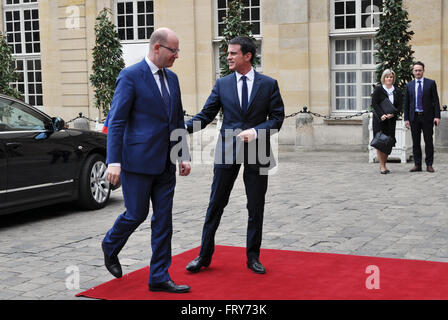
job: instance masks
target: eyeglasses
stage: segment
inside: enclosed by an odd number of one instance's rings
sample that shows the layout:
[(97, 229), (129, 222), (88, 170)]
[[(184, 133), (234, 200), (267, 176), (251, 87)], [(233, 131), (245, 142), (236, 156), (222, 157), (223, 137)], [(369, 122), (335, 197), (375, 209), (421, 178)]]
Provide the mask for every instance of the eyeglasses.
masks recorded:
[(165, 46), (161, 44), (159, 44), (160, 46), (168, 50), (174, 54), (178, 54), (180, 51), (180, 49), (176, 49)]

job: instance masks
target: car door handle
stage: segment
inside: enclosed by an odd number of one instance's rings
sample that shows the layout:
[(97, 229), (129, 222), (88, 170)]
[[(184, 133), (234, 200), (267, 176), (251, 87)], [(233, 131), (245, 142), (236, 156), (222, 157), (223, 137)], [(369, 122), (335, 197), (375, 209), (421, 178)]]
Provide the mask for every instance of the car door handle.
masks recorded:
[(9, 149), (16, 149), (22, 146), (22, 143), (12, 142), (10, 143), (6, 143), (6, 147)]

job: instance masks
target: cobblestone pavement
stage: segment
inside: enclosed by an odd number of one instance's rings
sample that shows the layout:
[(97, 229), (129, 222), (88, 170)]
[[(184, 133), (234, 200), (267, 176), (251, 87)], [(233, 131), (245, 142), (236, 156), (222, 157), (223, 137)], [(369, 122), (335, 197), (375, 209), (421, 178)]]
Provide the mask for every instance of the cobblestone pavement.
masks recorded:
[[(389, 163), (390, 175), (380, 175), (378, 164), (369, 164), (367, 152), (303, 152), (281, 147), (278, 171), (270, 177), (265, 214), (263, 247), (288, 250), (324, 252), (448, 262), (448, 200), (445, 187), (448, 176), (448, 153), (436, 153), (434, 166), (436, 173), (408, 173), (413, 164)], [(120, 189), (112, 193), (110, 206), (95, 212), (80, 211), (69, 203), (0, 217), (0, 299), (30, 299), (67, 300), (76, 299), (75, 294), (112, 279), (104, 267), (100, 244), (105, 233), (124, 209)], [(203, 220), (208, 201), (212, 176), (212, 165), (194, 165), (190, 177), (178, 177), (173, 216), (174, 231), (172, 245), (174, 255), (199, 246)], [(245, 246), (247, 217), (244, 188), (241, 177), (241, 171), (217, 233), (216, 242), (222, 245)], [(150, 258), (150, 220), (148, 219), (132, 235), (119, 257), (126, 273), (148, 266)], [(80, 289), (71, 289), (66, 283), (75, 268), (79, 270)]]

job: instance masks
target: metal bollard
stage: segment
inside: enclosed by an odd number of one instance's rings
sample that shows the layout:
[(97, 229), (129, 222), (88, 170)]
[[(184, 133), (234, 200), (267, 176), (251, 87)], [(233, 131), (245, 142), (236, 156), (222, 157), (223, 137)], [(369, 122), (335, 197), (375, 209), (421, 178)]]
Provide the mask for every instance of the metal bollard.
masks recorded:
[(305, 112), (299, 113), (296, 117), (296, 133), (295, 146), (301, 148), (308, 148), (314, 146), (314, 137), (313, 120), (313, 116), (307, 112), (307, 107), (304, 107), (303, 110)]
[(89, 123), (88, 119), (84, 118), (82, 114), (82, 112), (80, 112), (79, 115), (80, 116), (73, 121), (74, 123), (73, 125), (75, 129), (90, 130)]
[(442, 111), (441, 112), (441, 118), (440, 125), (435, 127), (434, 134), (434, 142), (435, 148), (440, 150), (447, 151), (448, 151), (448, 114), (447, 107), (445, 104)]

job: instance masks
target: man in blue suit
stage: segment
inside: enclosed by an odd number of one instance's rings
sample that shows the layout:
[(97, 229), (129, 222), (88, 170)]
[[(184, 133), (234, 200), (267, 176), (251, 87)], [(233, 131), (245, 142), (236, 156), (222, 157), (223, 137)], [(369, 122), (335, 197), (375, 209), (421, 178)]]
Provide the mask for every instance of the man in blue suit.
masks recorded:
[(425, 65), (419, 61), (413, 64), (413, 72), (415, 79), (407, 84), (405, 92), (404, 107), (404, 118), (406, 127), (411, 129), (413, 144), (413, 156), (415, 165), (409, 172), (417, 172), (422, 171), (421, 133), (423, 133), (425, 144), (425, 161), (428, 172), (434, 172), (433, 163), (434, 158), (433, 131), (434, 123), (437, 127), (440, 123), (440, 104), (437, 89), (435, 81), (424, 77)]
[(236, 37), (229, 42), (227, 58), (230, 70), (235, 72), (217, 80), (215, 85), (202, 110), (190, 120), (186, 122), (187, 130), (191, 133), (195, 128), (202, 129), (215, 119), (218, 112), (222, 109), (223, 119), (215, 155), (214, 175), (210, 199), (203, 228), (202, 236), (201, 249), (198, 257), (189, 263), (186, 268), (189, 272), (198, 272), (202, 268), (210, 265), (214, 248), (214, 237), (224, 210), (229, 200), (230, 194), (242, 163), (244, 163), (243, 179), (245, 186), (247, 199), (248, 219), (246, 250), (248, 268), (257, 273), (265, 273), (265, 269), (259, 260), (262, 237), (262, 230), (265, 200), (268, 183), (267, 168), (275, 166), (269, 142), (271, 132), (280, 130), (284, 119), (284, 107), (277, 81), (267, 76), (260, 74), (253, 69), (252, 64), (256, 54), (256, 46), (249, 37)]
[(151, 200), (153, 208), (151, 223), (151, 236), (152, 256), (150, 264), (149, 290), (180, 293), (190, 291), (190, 286), (174, 284), (169, 275), (168, 270), (171, 262), (172, 214), (173, 199), (175, 186), (175, 160), (179, 161), (180, 176), (186, 176), (190, 173), (190, 168), (188, 149), (185, 145), (185, 133), (182, 139), (184, 146), (177, 155), (177, 159), (170, 159), (171, 151), (178, 141), (171, 141), (170, 135), (177, 129), (184, 129), (183, 111), (179, 84), (177, 76), (167, 68), (172, 66), (178, 55), (179, 40), (174, 32), (166, 28), (155, 30), (150, 39), (150, 49), (147, 57), (140, 62), (121, 71), (116, 82), (116, 87), (108, 122), (107, 161), (108, 165), (107, 178), (112, 184), (117, 184), (121, 177), (123, 194), (126, 211), (117, 218), (114, 225), (107, 233), (102, 243), (106, 268), (116, 277), (122, 277), (122, 269), (117, 256), (131, 234), (147, 217)]

